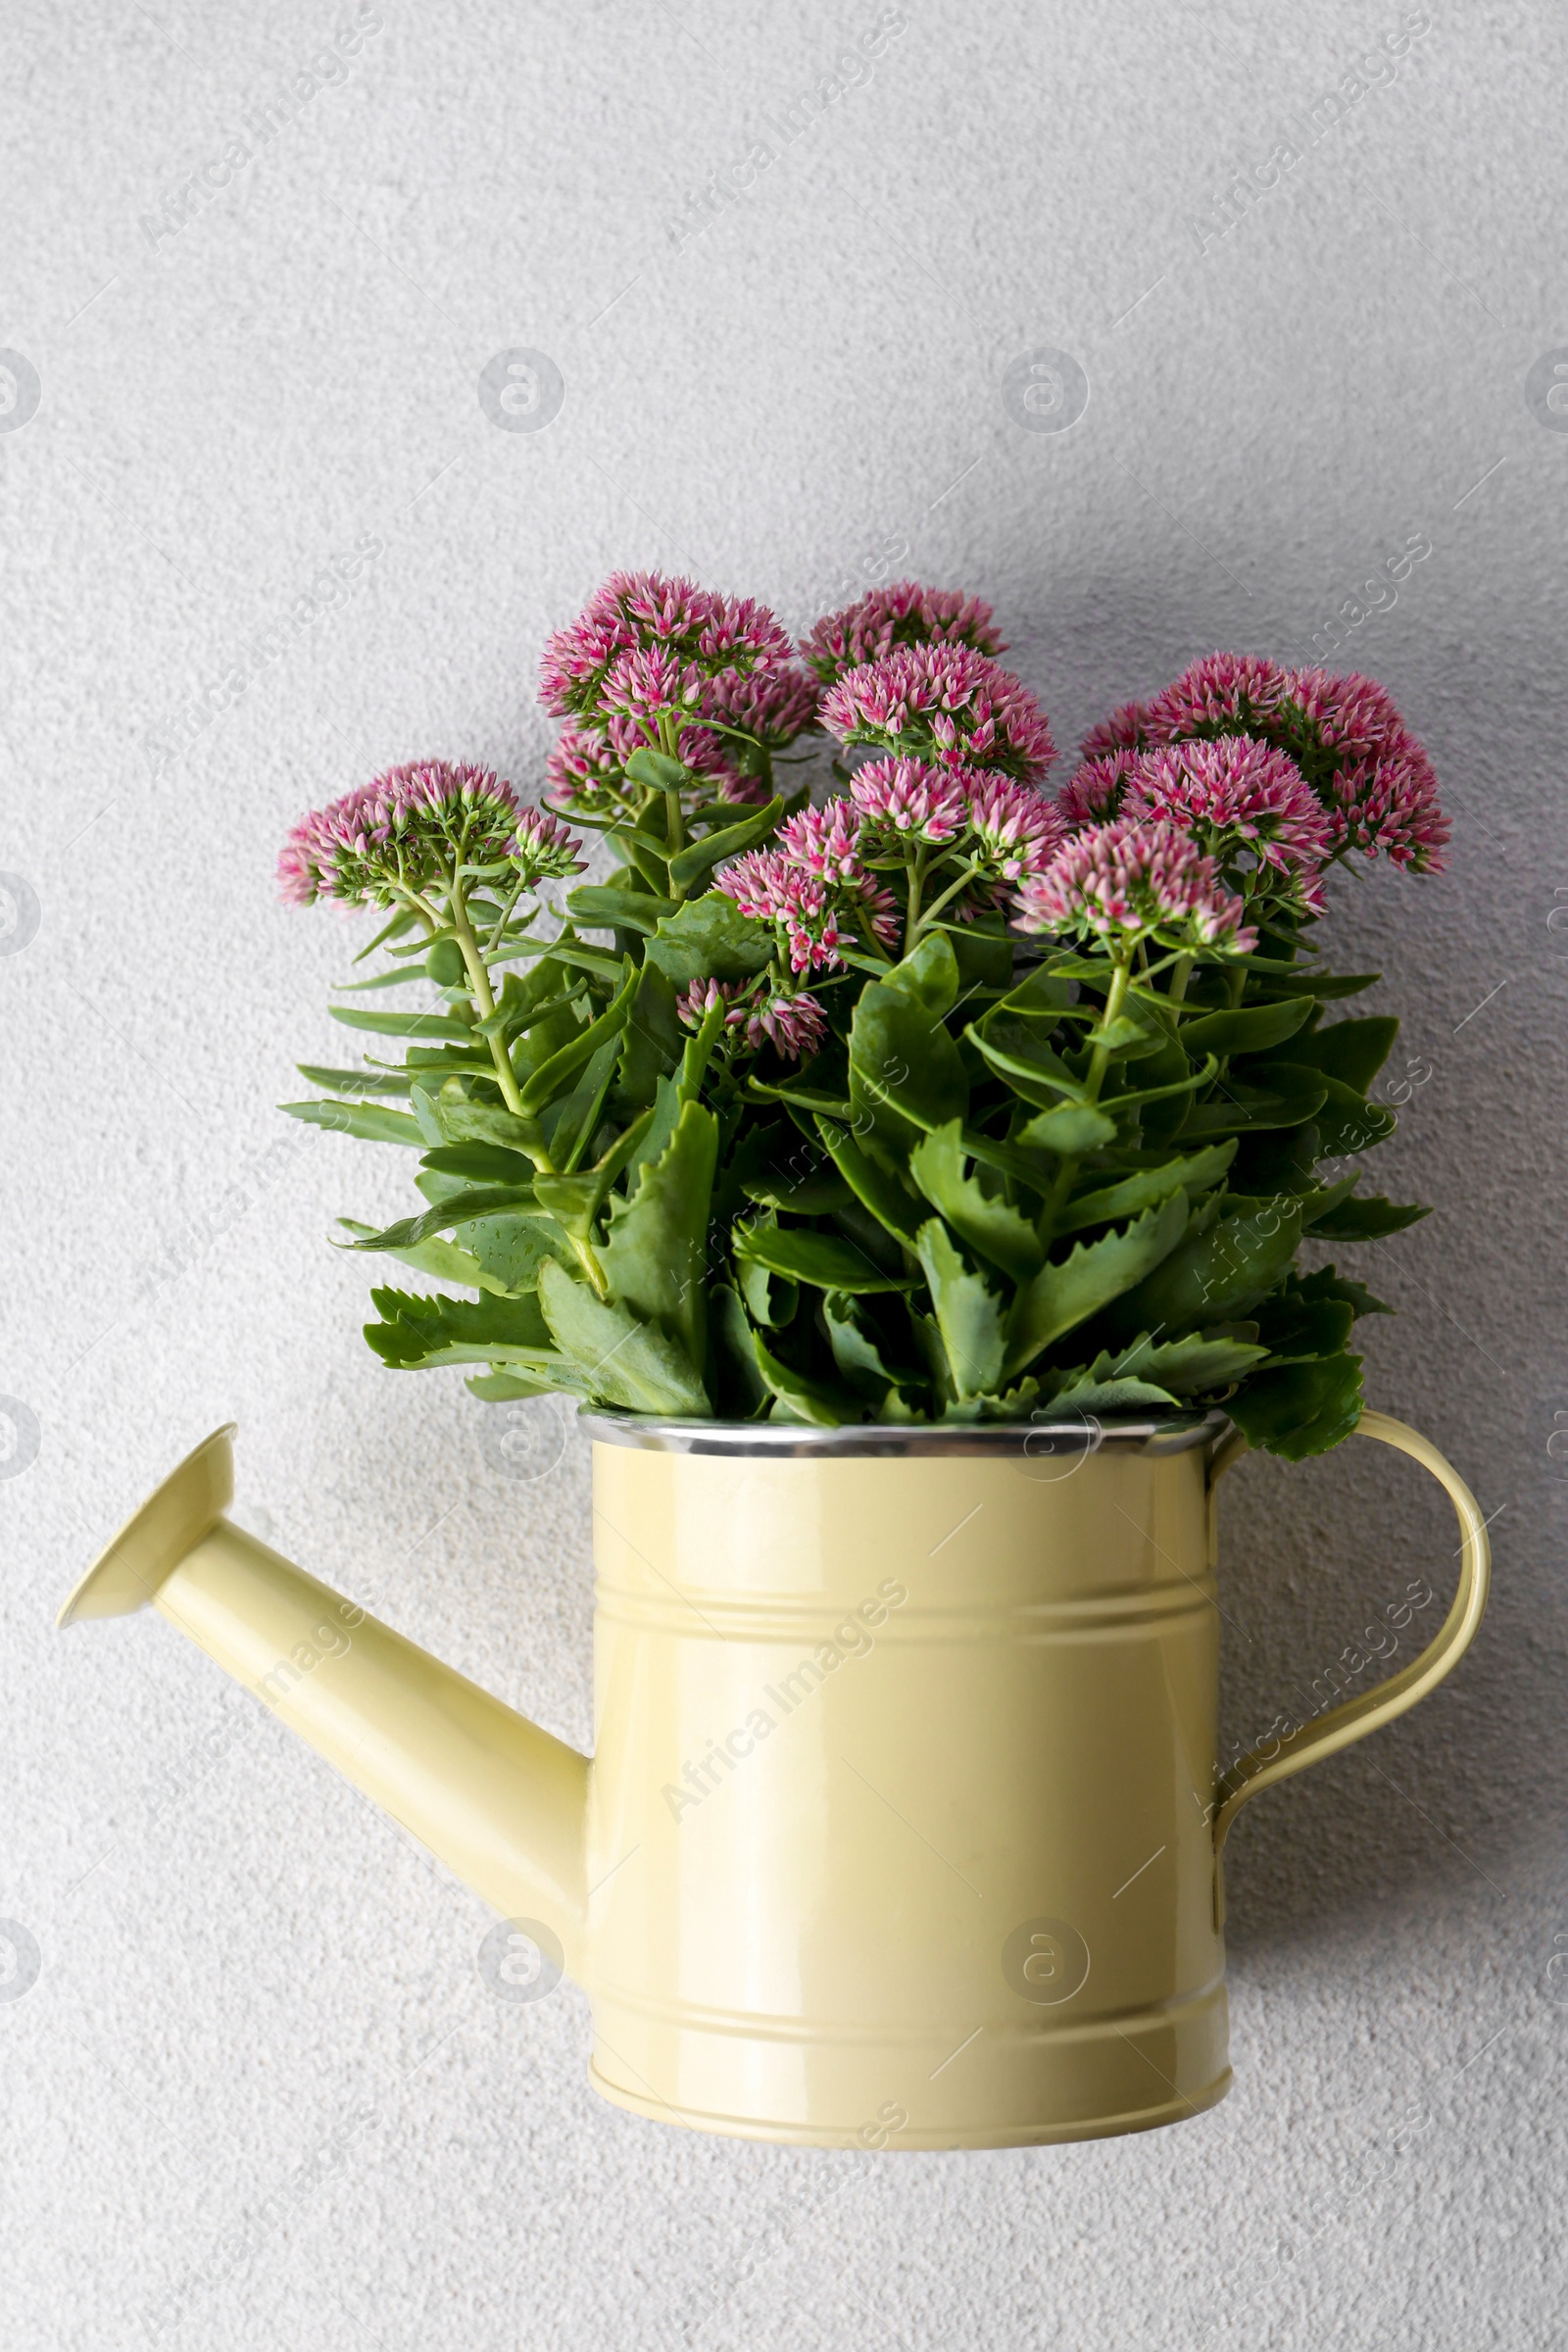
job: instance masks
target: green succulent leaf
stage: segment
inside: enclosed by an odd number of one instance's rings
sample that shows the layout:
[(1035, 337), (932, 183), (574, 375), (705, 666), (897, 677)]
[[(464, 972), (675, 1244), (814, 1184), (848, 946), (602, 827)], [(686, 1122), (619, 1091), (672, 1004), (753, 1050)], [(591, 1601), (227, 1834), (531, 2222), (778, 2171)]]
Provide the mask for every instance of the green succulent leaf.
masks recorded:
[(1179, 1245), (1188, 1223), (1188, 1202), (1184, 1193), (1176, 1193), (1127, 1225), (1096, 1241), (1077, 1244), (1063, 1262), (1048, 1263), (1017, 1296), (1010, 1317), (1005, 1371), (1009, 1378), (1026, 1370), (1047, 1348), (1141, 1284)]
[(1307, 1221), (1314, 1238), (1337, 1241), (1381, 1240), (1410, 1227), (1432, 1213), (1430, 1207), (1419, 1204), (1397, 1204), (1381, 1196), (1346, 1198), (1326, 1211)]
[(646, 1322), (656, 1323), (678, 1342), (700, 1374), (706, 1361), (706, 1235), (718, 1148), (718, 1122), (713, 1112), (694, 1102), (685, 1102), (666, 1147), (657, 1160), (642, 1164), (639, 1181), (629, 1199), (613, 1200), (608, 1234), (599, 1251), (612, 1299)]
[(687, 901), (673, 916), (662, 917), (644, 952), (647, 960), (662, 969), (678, 988), (710, 976), (729, 981), (751, 977), (767, 966), (775, 952), (774, 926), (744, 915), (731, 898), (712, 890), (702, 897)]
[(300, 1064), (295, 1067), (309, 1082), (335, 1093), (406, 1098), (410, 1095), (412, 1080), (408, 1070), (370, 1069), (353, 1071), (320, 1066)]
[(577, 1074), (608, 1044), (617, 1039), (626, 1023), (641, 976), (641, 967), (631, 966), (626, 972), (621, 988), (609, 1008), (536, 1067), (520, 1090), (521, 1114), (526, 1117), (555, 1102)]
[(1273, 1004), (1203, 1014), (1183, 1024), (1180, 1043), (1189, 1054), (1232, 1055), (1262, 1053), (1296, 1036), (1314, 1009), (1312, 997), (1288, 997)]
[(748, 851), (768, 837), (783, 814), (783, 800), (776, 797), (740, 821), (722, 829), (706, 834), (672, 857), (668, 865), (670, 888), (676, 899), (685, 898), (697, 882), (718, 864)]
[(844, 1236), (818, 1232), (803, 1227), (780, 1228), (773, 1213), (750, 1223), (738, 1223), (732, 1231), (732, 1247), (736, 1259), (753, 1262), (795, 1282), (854, 1295), (904, 1290), (909, 1287), (909, 1278), (885, 1271), (855, 1242)]
[(1225, 1407), (1231, 1418), (1252, 1446), (1295, 1462), (1329, 1450), (1356, 1428), (1362, 1409), (1361, 1357), (1344, 1353), (1254, 1374)]
[(473, 1032), (467, 1024), (448, 1015), (426, 1010), (378, 1010), (330, 1004), (327, 1008), (331, 1016), (345, 1026), (380, 1035), (411, 1038), (426, 1042), (445, 1041), (466, 1044), (472, 1040)]
[(382, 1322), (366, 1326), (366, 1340), (390, 1368), (415, 1369), (459, 1363), (517, 1363), (543, 1375), (553, 1372), (551, 1337), (532, 1296), (506, 1299), (491, 1297), (475, 1301), (435, 1297), (416, 1297), (389, 1289), (374, 1289), (371, 1296)]
[(987, 1193), (974, 1177), (965, 1173), (961, 1123), (955, 1118), (921, 1139), (909, 1155), (909, 1169), (930, 1202), (964, 1243), (1016, 1281), (1026, 1280), (1039, 1270), (1045, 1251), (1033, 1224), (1005, 1201)]
[(967, 1111), (969, 1088), (958, 1050), (939, 1014), (908, 990), (873, 980), (863, 988), (855, 1009), (850, 1038), (850, 1093), (858, 1139), (871, 1155), (895, 1165), (923, 1134)]
[(1399, 1020), (1393, 1016), (1368, 1016), (1339, 1021), (1293, 1040), (1289, 1054), (1279, 1056), (1320, 1070), (1363, 1097), (1388, 1057), (1398, 1033)]
[[(431, 1239), (408, 1249), (389, 1250), (385, 1253), (430, 1277), (504, 1295), (509, 1286), (489, 1273), (471, 1251), (454, 1242)], [(342, 1216), (336, 1221), (355, 1239), (373, 1241), (375, 1228)]]
[(332, 1100), (279, 1104), (285, 1114), (309, 1124), (369, 1140), (395, 1143), (419, 1149), (425, 1142), (417, 1121), (410, 1115), (376, 1103)]
[(1264, 1213), (1222, 1214), (1205, 1228), (1192, 1232), (1157, 1267), (1116, 1302), (1108, 1319), (1118, 1333), (1210, 1325), (1248, 1314), (1272, 1290), (1293, 1259), (1301, 1233), (1298, 1203), (1276, 1203)]
[(652, 936), (660, 919), (673, 913), (680, 902), (655, 894), (606, 886), (585, 885), (570, 892), (565, 903), (573, 918), (591, 928), (611, 928), (634, 930)]
[(586, 1392), (594, 1400), (629, 1411), (684, 1417), (710, 1415), (710, 1406), (698, 1370), (680, 1344), (621, 1305), (600, 1301), (585, 1281), (575, 1279), (552, 1260), (539, 1268), (538, 1301), (558, 1350), (577, 1368)]
[(1065, 1102), (1039, 1113), (1021, 1128), (1017, 1140), (1027, 1146), (1048, 1149), (1066, 1155), (1084, 1155), (1113, 1142), (1117, 1133), (1116, 1122), (1105, 1110), (1090, 1104)]
[(356, 1250), (402, 1251), (435, 1235), (475, 1218), (483, 1218), (504, 1210), (534, 1206), (536, 1198), (531, 1190), (514, 1185), (466, 1188), (431, 1206), (421, 1214), (399, 1222), (349, 1245)]
[(1006, 1353), (1006, 1303), (963, 1259), (940, 1219), (932, 1218), (920, 1227), (917, 1245), (920, 1261), (931, 1289), (936, 1322), (955, 1393), (960, 1399), (994, 1392), (1001, 1387)]
[(1057, 1235), (1064, 1235), (1094, 1224), (1119, 1221), (1158, 1202), (1180, 1188), (1193, 1198), (1220, 1181), (1235, 1156), (1237, 1146), (1233, 1139), (1187, 1156), (1176, 1157), (1159, 1166), (1140, 1170), (1109, 1185), (1083, 1192), (1070, 1200), (1054, 1221)]
[(818, 1114), (815, 1123), (823, 1145), (855, 1198), (896, 1238), (912, 1250), (918, 1226), (924, 1217), (923, 1205), (895, 1173), (862, 1153), (852, 1128)]

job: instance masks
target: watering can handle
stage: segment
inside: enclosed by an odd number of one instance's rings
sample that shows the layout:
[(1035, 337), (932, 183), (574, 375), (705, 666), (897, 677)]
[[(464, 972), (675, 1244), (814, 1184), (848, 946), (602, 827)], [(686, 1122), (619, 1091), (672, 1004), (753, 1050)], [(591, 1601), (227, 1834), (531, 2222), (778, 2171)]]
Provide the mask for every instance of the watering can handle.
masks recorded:
[[(1392, 1446), (1426, 1467), (1445, 1489), (1455, 1508), (1462, 1536), (1459, 1581), (1451, 1608), (1435, 1638), (1406, 1667), (1372, 1689), (1300, 1727), (1286, 1740), (1250, 1750), (1220, 1776), (1213, 1832), (1217, 1858), (1239, 1807), (1260, 1790), (1346, 1746), (1403, 1713), (1431, 1690), (1460, 1659), (1477, 1631), (1486, 1606), (1490, 1576), (1490, 1547), (1485, 1525), (1473, 1496), (1452, 1467), (1428, 1440), (1398, 1420), (1368, 1410), (1363, 1412), (1355, 1433)], [(1237, 1431), (1218, 1447), (1208, 1472), (1210, 1489), (1249, 1446)]]

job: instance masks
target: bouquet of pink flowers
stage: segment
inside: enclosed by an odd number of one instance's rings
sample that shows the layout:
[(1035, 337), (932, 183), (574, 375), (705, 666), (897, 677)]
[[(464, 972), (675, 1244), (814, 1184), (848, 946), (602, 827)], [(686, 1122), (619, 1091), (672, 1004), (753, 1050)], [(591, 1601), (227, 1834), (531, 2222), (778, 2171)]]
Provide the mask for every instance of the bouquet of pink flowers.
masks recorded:
[[(561, 1391), (600, 1407), (664, 1417), (944, 1424), (1222, 1405), (1254, 1444), (1297, 1458), (1339, 1443), (1361, 1410), (1352, 1322), (1381, 1303), (1331, 1267), (1298, 1273), (1300, 1244), (1385, 1238), (1426, 1212), (1360, 1193), (1357, 1157), (1396, 1124), (1367, 1095), (1398, 1028), (1393, 1017), (1325, 1017), (1377, 976), (1330, 974), (1311, 941), (1334, 868), (1357, 854), (1436, 872), (1446, 831), (1429, 760), (1375, 682), (1218, 653), (1098, 726), (1054, 798), (1042, 788), (1055, 753), (1043, 710), (1006, 668), (988, 605), (905, 581), (819, 620), (796, 650), (766, 608), (656, 574), (614, 574), (544, 651), (542, 700), (566, 725), (549, 757), (542, 808), (486, 771), (430, 760), (395, 769), (298, 823), (279, 863), (285, 897), (381, 907), (384, 964), (331, 1008), (342, 1023), (404, 1048), (358, 1070), (304, 1068), (329, 1098), (286, 1106), (295, 1116), (418, 1151), (423, 1210), (379, 1232), (346, 1220), (354, 1246), (472, 1295), (376, 1290), (368, 1342), (390, 1367), (479, 1366), (468, 1386), (490, 1400)], [(836, 739), (835, 789), (818, 806), (781, 775), (813, 730)], [(538, 886), (583, 871), (582, 832), (601, 833), (616, 863), (554, 913)], [(381, 993), (415, 986), (424, 1002), (383, 1011)]]

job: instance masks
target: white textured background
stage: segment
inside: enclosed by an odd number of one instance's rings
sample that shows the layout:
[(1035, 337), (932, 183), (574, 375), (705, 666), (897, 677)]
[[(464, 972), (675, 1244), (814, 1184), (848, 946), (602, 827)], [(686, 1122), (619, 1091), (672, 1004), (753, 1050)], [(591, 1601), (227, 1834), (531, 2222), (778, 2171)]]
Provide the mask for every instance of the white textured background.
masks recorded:
[[(10, 267), (0, 342), (31, 365), (0, 379), (5, 630), (0, 1010), (7, 1047), (4, 1406), (4, 1818), (0, 1909), (30, 1935), (0, 1950), (5, 2341), (32, 2347), (716, 2347), (1558, 2346), (1568, 1945), (1560, 1556), (1568, 1513), (1568, 1368), (1562, 1360), (1564, 839), (1562, 603), (1568, 413), (1544, 399), (1568, 328), (1561, 114), (1568, 23), (1555, 1), (1441, 7), (1396, 62), (1361, 62), (1407, 22), (1395, 0), (992, 5), (917, 0), (876, 63), (834, 64), (881, 20), (876, 6), (385, 1), (358, 50), (246, 161), (224, 149), (344, 24), (325, 0), (21, 10), (0, 163)], [(1457, 822), (1449, 876), (1344, 890), (1332, 949), (1407, 1017), (1389, 1076), (1410, 1102), (1378, 1174), (1440, 1214), (1358, 1266), (1401, 1310), (1371, 1333), (1370, 1392), (1446, 1447), (1496, 1518), (1497, 1596), (1470, 1660), (1415, 1716), (1250, 1810), (1231, 1845), (1234, 2095), (1177, 2130), (1072, 2149), (859, 2160), (710, 2141), (631, 2119), (589, 2093), (583, 1999), (498, 2006), (475, 1974), (480, 1907), (156, 1620), (53, 1634), (56, 1605), (106, 1534), (201, 1434), (233, 1414), (248, 1523), (569, 1739), (589, 1738), (586, 1447), (532, 1486), (497, 1474), (457, 1375), (388, 1376), (361, 1345), (367, 1272), (327, 1249), (330, 1217), (404, 1205), (407, 1159), (281, 1121), (293, 1061), (337, 1051), (323, 1002), (353, 929), (273, 903), (277, 839), (299, 809), (416, 752), (484, 759), (533, 788), (548, 729), (531, 697), (538, 643), (613, 564), (662, 564), (768, 598), (795, 626), (891, 568), (989, 595), (1060, 740), (1217, 644), (1368, 668), (1431, 746)], [(1355, 1446), (1299, 1472), (1248, 1463), (1227, 1495), (1227, 1733), (1253, 1738), (1414, 1575), (1452, 1584), (1452, 1522), (1414, 1469)], [(476, 397), (485, 363), (519, 346), (551, 355), (565, 400), (542, 431), (498, 430)], [(1002, 399), (1007, 365), (1043, 345), (1074, 356), (1091, 393), (1068, 430), (1025, 430)], [(766, 136), (778, 151), (709, 221), (689, 200)], [(1433, 550), (1371, 618), (1360, 586), (1419, 534)], [(815, 92), (818, 118), (786, 144), (777, 110)], [(346, 587), (321, 567), (377, 543)]]

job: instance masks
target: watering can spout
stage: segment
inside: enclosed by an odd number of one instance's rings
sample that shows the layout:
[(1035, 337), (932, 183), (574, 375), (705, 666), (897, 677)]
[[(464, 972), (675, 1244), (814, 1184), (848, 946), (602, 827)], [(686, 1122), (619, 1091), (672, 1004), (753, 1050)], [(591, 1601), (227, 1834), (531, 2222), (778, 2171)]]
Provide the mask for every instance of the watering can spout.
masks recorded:
[(125, 1614), (151, 1603), (414, 1835), (503, 1917), (543, 1923), (560, 1941), (567, 1970), (581, 1977), (589, 1761), (224, 1518), (233, 1491), (230, 1424), (209, 1436), (138, 1511), (71, 1594), (57, 1622)]

